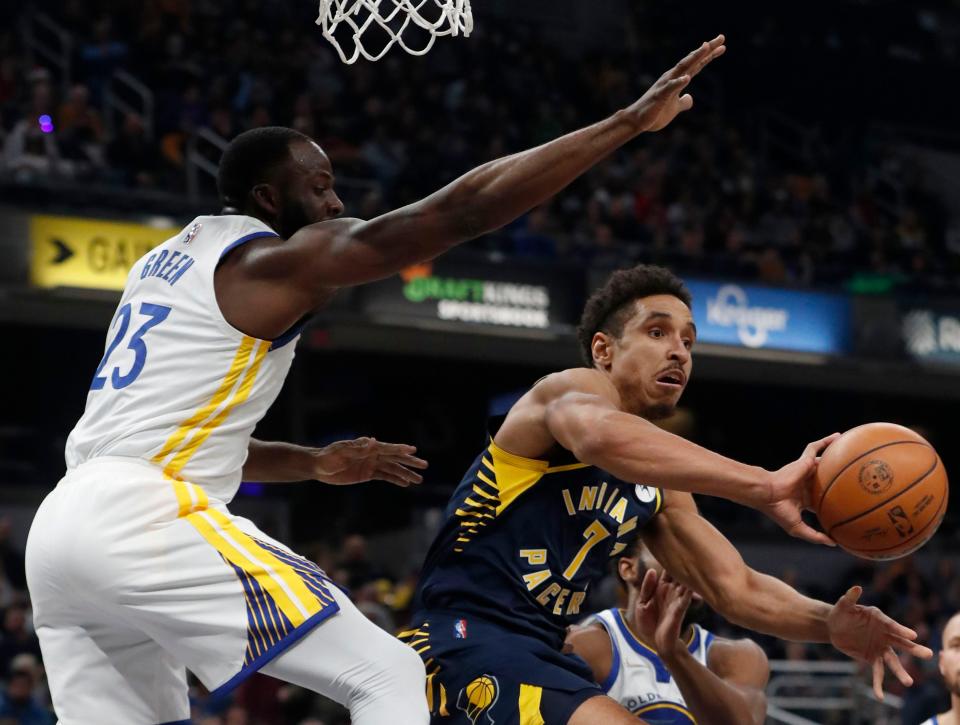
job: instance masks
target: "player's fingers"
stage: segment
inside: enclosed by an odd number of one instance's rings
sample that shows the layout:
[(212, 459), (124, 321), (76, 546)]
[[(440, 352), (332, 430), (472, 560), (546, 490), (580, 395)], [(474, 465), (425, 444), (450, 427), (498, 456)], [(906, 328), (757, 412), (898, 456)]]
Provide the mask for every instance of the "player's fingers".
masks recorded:
[(893, 650), (888, 647), (883, 655), (883, 659), (889, 669), (905, 687), (910, 687), (913, 683), (913, 679), (907, 672)]
[(641, 604), (647, 604), (652, 598), (657, 589), (658, 579), (658, 575), (656, 571), (652, 569), (648, 569), (642, 581), (639, 594), (639, 600)]
[(889, 644), (905, 653), (920, 659), (929, 659), (933, 657), (933, 652), (930, 648), (905, 638), (891, 635), (887, 637)]
[(679, 106), (681, 112), (690, 110), (693, 106), (693, 97), (689, 94), (685, 94), (679, 98)]
[[(872, 606), (868, 612), (883, 623), (888, 633), (913, 641), (918, 637), (917, 632), (893, 619), (878, 608)], [(855, 587), (858, 589), (862, 592), (861, 587)]]
[(397, 456), (402, 455), (412, 455), (417, 452), (417, 448), (414, 446), (406, 444), (382, 443), (378, 443), (379, 451), (385, 455), (393, 455)]
[(670, 76), (675, 77), (686, 74), (688, 70), (696, 66), (699, 60), (710, 53), (710, 43), (704, 42), (695, 49), (691, 51), (682, 59), (676, 64), (669, 74)]
[(835, 433), (808, 444), (803, 453), (803, 457), (809, 457), (813, 458), (815, 462), (820, 453), (840, 437), (841, 433)]
[(878, 657), (873, 660), (872, 669), (873, 691), (878, 700), (883, 700), (883, 690), (882, 686), (884, 674), (883, 658)]
[(685, 86), (689, 84), (691, 76), (684, 75), (680, 77), (664, 80), (656, 92), (658, 96), (662, 97), (674, 95), (680, 92)]
[(400, 465), (389, 461), (383, 461), (378, 465), (377, 474), (383, 476), (388, 475), (395, 479), (405, 482), (405, 484), (418, 484), (422, 482), (423, 478), (419, 474)]
[(835, 548), (836, 544), (831, 538), (825, 534), (817, 531), (804, 522), (800, 521), (793, 526), (789, 531), (791, 535), (814, 544), (824, 545)]
[(702, 57), (695, 66), (691, 69), (690, 73), (691, 77), (696, 76), (704, 68), (713, 61), (723, 55), (726, 51), (726, 46), (722, 45), (718, 47), (712, 48), (710, 53)]
[[(854, 585), (847, 590), (841, 598), (839, 603), (848, 606), (852, 606), (856, 605), (863, 591), (859, 585)], [(885, 618), (887, 616), (878, 610), (876, 611)]]
[(412, 455), (402, 454), (388, 456), (385, 460), (405, 466), (420, 469), (424, 469), (428, 468), (429, 463), (425, 460)]

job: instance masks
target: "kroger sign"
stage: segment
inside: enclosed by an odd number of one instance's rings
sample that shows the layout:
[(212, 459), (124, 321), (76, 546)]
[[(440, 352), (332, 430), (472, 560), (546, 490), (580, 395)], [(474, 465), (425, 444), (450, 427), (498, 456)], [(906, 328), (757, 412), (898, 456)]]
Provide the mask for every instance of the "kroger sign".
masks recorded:
[(698, 340), (702, 342), (746, 347), (756, 349), (774, 349), (833, 354), (843, 353), (849, 349), (851, 308), (848, 299), (839, 295), (796, 291), (698, 280), (687, 280), (687, 285), (694, 297), (693, 313), (698, 329)]

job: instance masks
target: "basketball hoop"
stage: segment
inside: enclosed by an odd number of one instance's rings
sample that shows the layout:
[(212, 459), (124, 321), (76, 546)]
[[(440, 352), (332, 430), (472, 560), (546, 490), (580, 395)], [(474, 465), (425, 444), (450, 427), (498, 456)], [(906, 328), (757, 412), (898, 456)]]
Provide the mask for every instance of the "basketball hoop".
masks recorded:
[[(322, 26), (323, 35), (334, 45), (344, 63), (351, 64), (361, 56), (372, 61), (381, 59), (395, 43), (412, 55), (423, 55), (429, 51), (437, 37), (448, 35), (469, 37), (473, 27), (472, 13), (469, 0), (320, 0), (317, 24)], [(341, 35), (350, 34), (354, 44), (352, 52), (347, 54), (335, 34), (340, 27)], [(383, 46), (374, 52), (364, 46), (365, 34), (367, 43), (372, 45), (378, 35), (383, 39)]]

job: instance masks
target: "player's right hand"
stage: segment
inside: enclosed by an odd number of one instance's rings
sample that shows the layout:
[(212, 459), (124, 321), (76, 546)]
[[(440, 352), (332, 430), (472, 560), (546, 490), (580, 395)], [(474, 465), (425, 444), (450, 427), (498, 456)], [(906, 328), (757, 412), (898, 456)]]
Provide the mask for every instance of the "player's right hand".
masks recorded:
[(801, 515), (804, 510), (810, 508), (809, 494), (812, 482), (821, 453), (839, 437), (838, 432), (824, 438), (810, 443), (799, 458), (771, 474), (769, 501), (757, 508), (767, 515), (792, 536), (814, 543), (836, 547), (836, 543), (825, 534), (817, 531), (804, 522)]
[(668, 125), (678, 114), (691, 108), (693, 104), (692, 96), (680, 93), (705, 66), (725, 52), (724, 35), (719, 35), (712, 40), (703, 44), (662, 75), (639, 100), (626, 109), (627, 114), (636, 124), (639, 131), (657, 131)]

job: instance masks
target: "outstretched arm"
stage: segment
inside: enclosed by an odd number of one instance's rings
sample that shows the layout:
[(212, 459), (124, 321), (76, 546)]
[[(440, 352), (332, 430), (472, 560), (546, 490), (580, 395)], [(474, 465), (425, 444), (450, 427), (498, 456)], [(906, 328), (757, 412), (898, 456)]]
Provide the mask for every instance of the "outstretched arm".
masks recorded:
[(816, 466), (816, 455), (833, 440), (832, 436), (810, 444), (799, 459), (774, 472), (727, 458), (671, 433), (638, 416), (622, 411), (618, 393), (613, 384), (599, 371), (581, 368), (568, 370), (544, 378), (514, 406), (495, 439), (499, 446), (512, 453), (532, 458), (541, 458), (558, 444), (573, 453), (579, 461), (599, 467), (626, 481), (638, 482), (668, 489), (718, 496), (761, 510), (792, 535), (816, 543), (832, 545), (831, 539), (802, 522), (801, 513), (806, 485)]
[(422, 478), (414, 469), (426, 469), (427, 462), (415, 456), (416, 448), (408, 445), (384, 443), (365, 437), (352, 440), (335, 442), (320, 448), (306, 447), (280, 442), (267, 442), (251, 439), (242, 473), (243, 480), (267, 483), (315, 480), (334, 485), (345, 485), (374, 480), (384, 480), (403, 487), (422, 482)]
[(642, 534), (644, 541), (668, 574), (702, 595), (709, 605), (732, 622), (746, 628), (794, 641), (829, 642), (852, 658), (867, 662), (874, 667), (874, 691), (881, 693), (884, 663), (906, 687), (913, 683), (897, 658), (894, 647), (926, 660), (933, 656), (930, 650), (914, 642), (917, 633), (891, 619), (877, 608), (858, 605), (859, 587), (854, 587), (833, 606), (804, 596), (782, 581), (751, 569), (728, 540), (699, 514), (691, 495), (672, 491), (665, 495), (663, 509)]
[(332, 289), (385, 278), (414, 263), (428, 260), (463, 242), (499, 228), (548, 199), (595, 164), (643, 132), (659, 130), (692, 105), (692, 97), (680, 94), (695, 74), (725, 51), (723, 35), (692, 52), (667, 72), (634, 104), (591, 126), (566, 135), (541, 146), (484, 164), (420, 201), (367, 221), (356, 219), (331, 220), (304, 227), (287, 240), (266, 239), (255, 242), (243, 256), (244, 274), (252, 280), (283, 280), (286, 295), (290, 300), (284, 313), (288, 326), (327, 299)]

